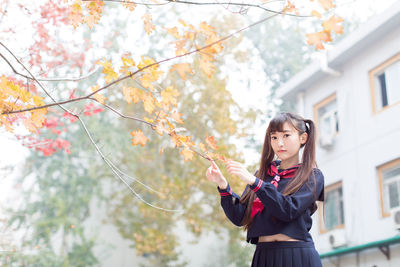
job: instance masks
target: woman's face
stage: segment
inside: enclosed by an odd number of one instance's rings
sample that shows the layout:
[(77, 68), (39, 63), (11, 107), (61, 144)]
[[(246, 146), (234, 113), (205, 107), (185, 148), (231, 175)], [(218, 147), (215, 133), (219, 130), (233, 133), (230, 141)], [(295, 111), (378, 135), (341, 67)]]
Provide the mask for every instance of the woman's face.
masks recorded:
[(283, 126), (283, 132), (271, 132), (271, 145), (274, 152), (277, 157), (283, 161), (291, 160), (298, 162), (298, 154), (301, 145), (307, 141), (307, 132), (300, 135), (298, 131), (291, 125), (286, 121)]

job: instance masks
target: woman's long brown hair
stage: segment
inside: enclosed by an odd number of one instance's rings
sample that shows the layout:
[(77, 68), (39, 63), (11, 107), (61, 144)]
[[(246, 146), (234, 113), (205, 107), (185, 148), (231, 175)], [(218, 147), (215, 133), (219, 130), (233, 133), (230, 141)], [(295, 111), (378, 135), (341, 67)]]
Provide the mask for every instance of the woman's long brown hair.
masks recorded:
[[(264, 143), (261, 156), (259, 168), (255, 176), (265, 181), (268, 169), (275, 156), (274, 152), (271, 145), (271, 133), (278, 132), (282, 132), (283, 130), (284, 123), (288, 122), (291, 125), (297, 130), (300, 136), (302, 133), (307, 132), (308, 136), (306, 143), (300, 146), (304, 148), (302, 158), (302, 162), (295, 175), (287, 185), (282, 193), (285, 195), (289, 195), (297, 192), (302, 185), (307, 182), (311, 174), (314, 180), (313, 183), (315, 186), (315, 177), (312, 168), (316, 167), (315, 156), (315, 127), (312, 120), (305, 119), (298, 115), (292, 113), (284, 112), (274, 117), (270, 122), (266, 132)], [(245, 214), (242, 220), (242, 224), (245, 231), (249, 228), (252, 222), (251, 213), (252, 205), (257, 195), (248, 187), (248, 191), (244, 193), (239, 202), (247, 206)], [(316, 196), (315, 195), (314, 199), (312, 214), (316, 210), (317, 206), (315, 202)], [(316, 190), (314, 185), (314, 196)]]

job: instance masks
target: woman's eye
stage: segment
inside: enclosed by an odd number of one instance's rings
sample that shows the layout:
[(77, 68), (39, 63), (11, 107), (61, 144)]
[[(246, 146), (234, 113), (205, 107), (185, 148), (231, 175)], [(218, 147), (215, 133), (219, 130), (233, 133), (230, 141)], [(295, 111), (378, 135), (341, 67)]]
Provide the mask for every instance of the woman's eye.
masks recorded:
[(272, 140), (276, 140), (278, 138), (274, 136), (271, 137)]
[(290, 134), (286, 134), (283, 136), (288, 137), (290, 136)]

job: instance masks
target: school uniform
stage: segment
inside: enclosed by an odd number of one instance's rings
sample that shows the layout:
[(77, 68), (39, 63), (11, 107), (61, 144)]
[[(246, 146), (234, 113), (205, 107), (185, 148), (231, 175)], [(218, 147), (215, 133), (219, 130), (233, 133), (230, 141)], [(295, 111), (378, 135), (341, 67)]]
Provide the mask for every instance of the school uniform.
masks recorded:
[[(256, 193), (257, 197), (251, 207), (253, 220), (247, 232), (247, 236), (246, 241), (257, 245), (253, 258), (251, 266), (258, 267), (270, 266), (277, 267), (318, 267), (322, 266), (319, 255), (315, 248), (312, 238), (309, 232), (312, 225), (312, 216), (315, 200), (323, 200), (324, 192), (324, 177), (321, 171), (317, 168), (313, 168), (313, 173), (315, 176), (315, 188), (314, 185), (314, 180), (310, 177), (306, 183), (302, 185), (296, 193), (286, 196), (281, 193), (290, 180), (294, 176), (296, 171), (300, 165), (296, 165), (286, 170), (281, 170), (276, 167), (280, 164), (279, 160), (272, 162), (269, 168), (267, 177), (263, 180), (256, 178), (255, 184), (247, 185), (242, 195), (248, 190), (252, 190)], [(228, 183), (227, 188), (223, 190), (218, 187), (217, 188), (221, 196), (221, 205), (228, 219), (237, 226), (242, 226), (242, 221), (247, 207), (239, 202), (240, 198), (230, 187)], [(258, 242), (258, 237), (261, 236), (278, 234), (278, 232), (301, 241)]]

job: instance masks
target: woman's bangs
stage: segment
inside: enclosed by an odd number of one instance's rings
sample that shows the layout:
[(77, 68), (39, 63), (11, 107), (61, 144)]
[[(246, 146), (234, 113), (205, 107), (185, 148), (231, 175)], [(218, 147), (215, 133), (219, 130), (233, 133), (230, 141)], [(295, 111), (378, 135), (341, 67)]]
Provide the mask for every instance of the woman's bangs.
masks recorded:
[(284, 115), (280, 115), (275, 117), (270, 121), (269, 127), (269, 131), (270, 133), (279, 132), (283, 132), (284, 123), (287, 122), (291, 123), (290, 122), (287, 117), (283, 116)]

